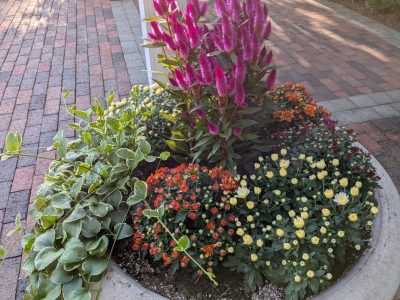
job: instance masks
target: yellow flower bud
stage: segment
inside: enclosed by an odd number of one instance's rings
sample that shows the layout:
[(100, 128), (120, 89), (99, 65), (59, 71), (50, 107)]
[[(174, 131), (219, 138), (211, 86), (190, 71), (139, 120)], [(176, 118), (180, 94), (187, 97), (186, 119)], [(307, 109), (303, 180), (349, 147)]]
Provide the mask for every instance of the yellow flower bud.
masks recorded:
[(292, 177), (291, 182), (293, 185), (297, 185), (298, 183), (298, 179), (297, 178), (293, 178)]
[(307, 277), (309, 278), (313, 278), (315, 276), (314, 271), (310, 270), (308, 271), (307, 272)]
[(274, 173), (272, 171), (268, 171), (266, 172), (266, 176), (268, 179), (272, 179), (274, 177)]
[(246, 187), (247, 185), (247, 181), (246, 180), (242, 180), (241, 179), (240, 184), (242, 187)]
[(242, 228), (238, 228), (240, 229), (237, 229), (236, 234), (240, 236), (243, 236), (244, 234), (244, 230)]
[(254, 193), (257, 195), (259, 195), (261, 192), (262, 191), (260, 187), (254, 187)]
[(345, 232), (343, 231), (338, 231), (337, 235), (342, 238), (343, 237), (345, 236)]
[(334, 191), (332, 189), (328, 189), (324, 191), (324, 196), (329, 199), (332, 199), (334, 196)]
[(279, 164), (280, 168), (288, 169), (287, 168), (289, 167), (290, 163), (290, 161), (288, 160), (282, 159)]
[(352, 213), (348, 215), (348, 219), (352, 222), (354, 222), (358, 221), (358, 215), (356, 213)]
[(297, 274), (294, 278), (294, 280), (296, 283), (300, 283), (301, 281), (301, 277), (298, 275)]
[(279, 159), (278, 154), (275, 153), (271, 155), (272, 162), (273, 161), (277, 161)]
[(371, 207), (370, 212), (374, 215), (378, 214), (379, 211), (377, 207), (376, 206), (372, 206), (374, 207)]
[(290, 210), (288, 213), (289, 216), (293, 218), (294, 216), (295, 218), (296, 214), (294, 210)]
[(350, 193), (353, 197), (355, 197), (359, 195), (359, 188), (355, 186), (351, 188)]
[(320, 229), (320, 233), (322, 234), (326, 234), (327, 230), (326, 228), (322, 226)]
[(302, 256), (302, 259), (306, 261), (309, 260), (309, 255), (306, 253), (305, 252)]
[(356, 187), (361, 188), (362, 186), (362, 182), (358, 181), (357, 181), (355, 185)]
[(261, 248), (264, 244), (264, 242), (260, 239), (259, 238), (256, 242), (256, 245)]
[(309, 216), (307, 212), (301, 212), (301, 218), (305, 220), (308, 219)]
[(331, 213), (329, 209), (327, 208), (323, 208), (322, 210), (322, 214), (325, 218), (326, 217), (330, 216)]
[(277, 230), (276, 228), (276, 235), (279, 237), (283, 237), (285, 233), (282, 229), (278, 228)]
[(252, 215), (248, 215), (247, 217), (247, 221), (249, 222), (253, 222), (254, 218)]
[(233, 198), (235, 197), (231, 198), (230, 197), (229, 203), (234, 206), (237, 204), (237, 198)]
[(346, 178), (342, 178), (341, 180), (340, 178), (339, 184), (343, 187), (347, 187), (348, 185), (348, 179)]
[(305, 154), (300, 154), (299, 157), (300, 160), (305, 160), (306, 157)]
[(304, 226), (304, 219), (300, 217), (296, 217), (293, 221), (295, 227), (299, 229), (303, 228)]
[(251, 245), (253, 242), (253, 240), (251, 236), (247, 234), (246, 233), (243, 237), (243, 243), (246, 245)]
[(311, 243), (315, 245), (318, 245), (320, 241), (320, 240), (317, 236), (313, 236), (311, 239)]
[(296, 235), (299, 239), (303, 239), (305, 236), (305, 231), (301, 229), (298, 230), (297, 229), (295, 233)]
[(341, 163), (340, 162), (338, 159), (333, 159), (332, 164), (332, 165), (336, 167), (337, 166)]
[(252, 209), (256, 206), (255, 205), (253, 201), (248, 201), (246, 204), (247, 208), (251, 210)]
[(280, 153), (282, 153), (280, 154), (284, 156), (287, 155), (287, 149), (283, 148), (284, 149), (281, 149)]
[(258, 258), (257, 254), (251, 254), (250, 259), (251, 257), (251, 261), (255, 262), (259, 259)]
[(281, 168), (279, 172), (280, 176), (283, 177), (287, 176), (287, 172), (286, 169), (282, 168)]
[(290, 250), (291, 248), (291, 247), (290, 243), (285, 243), (284, 242), (283, 247), (285, 250)]

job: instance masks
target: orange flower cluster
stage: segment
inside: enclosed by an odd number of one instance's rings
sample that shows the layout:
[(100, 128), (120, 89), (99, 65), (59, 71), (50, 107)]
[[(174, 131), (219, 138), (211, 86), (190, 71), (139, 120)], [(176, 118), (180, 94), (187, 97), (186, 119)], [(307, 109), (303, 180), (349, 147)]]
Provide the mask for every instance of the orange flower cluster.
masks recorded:
[(330, 116), (330, 112), (325, 108), (317, 104), (308, 94), (304, 85), (298, 84), (294, 84), (289, 82), (277, 87), (269, 93), (272, 96), (274, 109), (273, 114), (273, 118), (281, 122), (291, 123), (297, 120), (309, 120), (315, 118), (320, 118)]
[[(213, 265), (222, 260), (227, 255), (228, 242), (234, 234), (235, 218), (229, 199), (230, 195), (235, 191), (238, 185), (230, 172), (220, 167), (210, 169), (196, 164), (182, 164), (174, 168), (161, 168), (157, 170), (147, 178), (146, 182), (148, 186), (148, 200), (152, 209), (164, 205), (165, 211), (164, 222), (177, 238), (183, 235), (187, 235), (192, 243), (191, 254), (201, 259), (198, 261), (211, 269)], [(176, 242), (167, 235), (155, 219), (149, 219), (142, 215), (142, 208), (138, 208), (134, 217), (134, 239), (133, 250), (140, 253), (152, 255), (154, 260), (162, 260), (165, 266), (171, 265), (173, 270), (182, 267), (186, 267), (190, 261), (183, 254), (175, 250)]]

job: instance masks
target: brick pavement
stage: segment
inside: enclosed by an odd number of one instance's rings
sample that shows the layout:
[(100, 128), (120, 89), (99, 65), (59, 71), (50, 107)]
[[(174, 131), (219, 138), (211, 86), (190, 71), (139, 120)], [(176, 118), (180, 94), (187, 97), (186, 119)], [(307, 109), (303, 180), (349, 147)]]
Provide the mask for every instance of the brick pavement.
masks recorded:
[[(75, 103), (80, 108), (87, 108), (92, 97), (102, 95), (111, 87), (124, 96), (130, 89), (129, 75), (126, 66), (124, 49), (121, 44), (109, 0), (3, 0), (0, 4), (0, 151), (3, 146), (6, 133), (11, 130), (23, 133), (25, 147), (35, 148), (48, 146), (57, 130), (66, 128), (66, 124), (72, 120), (62, 107), (60, 92), (63, 87), (71, 91), (71, 97), (67, 100), (69, 104)], [(268, 0), (274, 21), (274, 35), (272, 40), (278, 63), (282, 66), (280, 70), (280, 81), (306, 82), (316, 99), (323, 100), (337, 99), (330, 103), (338, 117), (354, 113), (360, 117), (351, 127), (359, 134), (359, 140), (382, 162), (400, 189), (400, 116), (388, 118), (387, 112), (392, 108), (400, 112), (396, 90), (400, 90), (400, 54), (398, 48), (367, 31), (344, 21), (312, 1), (290, 0), (274, 1)], [(47, 162), (26, 157), (0, 162), (0, 244), (9, 245), (10, 241), (6, 235), (17, 212), (20, 211), (24, 220), (28, 206), (32, 201), (34, 192), (47, 168)], [(20, 269), (21, 250), (16, 248), (6, 260), (0, 276), (0, 298), (5, 300), (19, 298), (27, 283)], [(376, 114), (371, 113), (372, 119), (359, 110), (366, 107), (373, 110)], [(50, 157), (54, 154), (43, 149), (41, 154)], [(372, 95), (359, 97), (350, 97), (364, 94)], [(391, 107), (378, 108), (379, 104)], [(71, 131), (67, 130), (67, 135), (71, 135)]]
[[(18, 131), (23, 134), (24, 147), (34, 148), (49, 146), (56, 131), (60, 129), (66, 129), (66, 124), (73, 120), (64, 110), (60, 95), (63, 88), (70, 91), (71, 97), (66, 100), (68, 104), (75, 104), (83, 110), (90, 105), (91, 98), (104, 95), (107, 90), (114, 89), (121, 95), (128, 95), (131, 85), (109, 0), (34, 0), (2, 0), (0, 4), (0, 152), (3, 147), (5, 137), (8, 131)], [(40, 183), (47, 166), (47, 161), (24, 157), (10, 160), (0, 163), (0, 244), (10, 245), (10, 239), (5, 236), (11, 228), (17, 212), (21, 212), (22, 218), (26, 219), (27, 209), (35, 189)], [(21, 251), (17, 248), (10, 255), (0, 273), (0, 299), (5, 300), (19, 298), (27, 282), (22, 280), (24, 276), (19, 267), (21, 260)], [(66, 130), (66, 135), (71, 135), (71, 130)], [(31, 154), (36, 154), (36, 150), (31, 150)], [(41, 155), (52, 155), (52, 153), (45, 153)]]

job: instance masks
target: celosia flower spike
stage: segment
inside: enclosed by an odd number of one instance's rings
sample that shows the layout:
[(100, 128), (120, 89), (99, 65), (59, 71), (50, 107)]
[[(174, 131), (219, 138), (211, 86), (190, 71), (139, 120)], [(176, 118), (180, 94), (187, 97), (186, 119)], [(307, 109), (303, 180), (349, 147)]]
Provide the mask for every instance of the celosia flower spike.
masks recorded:
[(275, 83), (276, 79), (277, 72), (274, 68), (274, 70), (272, 70), (270, 74), (267, 77), (265, 86), (265, 90), (268, 91), (272, 89)]
[(268, 39), (271, 33), (272, 29), (272, 25), (270, 19), (266, 24), (263, 31), (263, 37), (266, 39)]
[(263, 62), (264, 65), (267, 66), (271, 64), (273, 57), (273, 53), (274, 52), (270, 51), (269, 52), (266, 56)]
[(235, 77), (237, 82), (239, 83), (243, 83), (245, 79), (246, 75), (246, 66), (243, 61), (241, 57), (238, 57), (238, 59), (235, 68)]
[(186, 82), (187, 82), (189, 86), (193, 86), (195, 84), (196, 80), (196, 74), (193, 67), (189, 64), (188, 63), (185, 65), (186, 71)]
[(208, 127), (209, 132), (213, 135), (215, 136), (219, 134), (219, 129), (217, 125), (217, 124), (214, 123), (209, 121), (207, 125)]
[(169, 50), (174, 51), (176, 50), (176, 46), (175, 43), (172, 38), (168, 34), (164, 33), (162, 33), (162, 38), (163, 40), (166, 44), (169, 49)]
[(234, 100), (236, 105), (241, 108), (243, 108), (247, 107), (247, 103), (245, 101), (245, 93), (243, 83), (239, 84), (240, 83), (237, 83), (236, 88), (235, 100)]
[(150, 25), (152, 29), (153, 33), (154, 39), (158, 40), (162, 40), (162, 32), (158, 23), (158, 22), (153, 21), (149, 23), (151, 24)]
[(180, 89), (185, 90), (189, 87), (188, 86), (184, 76), (183, 72), (176, 68), (175, 70), (174, 68), (174, 73), (176, 81)]
[(239, 22), (240, 20), (240, 11), (241, 9), (240, 4), (240, 0), (230, 0), (230, 14), (232, 18), (235, 22)]
[(238, 137), (241, 136), (243, 129), (241, 128), (233, 128), (233, 135)]
[(221, 25), (222, 23), (222, 40), (225, 52), (230, 52), (234, 49), (235, 45), (235, 32), (233, 28), (233, 26), (230, 20), (227, 15), (223, 15)]
[(226, 8), (227, 5), (225, 0), (216, 0), (214, 1), (215, 5), (215, 8), (219, 16), (223, 16), (222, 15), (227, 13)]
[(162, 6), (160, 5), (158, 0), (153, 0), (153, 6), (157, 16), (163, 16), (164, 12)]
[(199, 58), (200, 66), (200, 71), (202, 79), (204, 83), (204, 84), (209, 85), (213, 83), (213, 74), (211, 61), (203, 54), (200, 54)]
[(223, 69), (217, 64), (216, 63), (215, 70), (215, 74), (217, 91), (219, 96), (222, 97), (226, 96), (228, 93), (228, 85), (226, 77)]

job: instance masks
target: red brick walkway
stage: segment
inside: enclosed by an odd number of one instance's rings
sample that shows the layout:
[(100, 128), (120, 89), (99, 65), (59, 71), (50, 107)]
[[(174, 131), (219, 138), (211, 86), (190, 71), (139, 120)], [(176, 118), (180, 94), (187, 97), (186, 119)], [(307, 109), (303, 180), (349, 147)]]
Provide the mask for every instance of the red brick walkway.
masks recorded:
[(273, 23), (272, 39), (274, 52), (277, 56), (276, 62), (282, 67), (278, 72), (280, 81), (306, 82), (312, 89), (314, 97), (319, 100), (325, 100), (400, 89), (400, 49), (384, 41), (380, 38), (361, 28), (356, 27), (340, 18), (315, 2), (306, 0), (266, 0), (269, 6), (270, 13)]
[[(5, 137), (8, 131), (18, 131), (23, 134), (25, 147), (35, 148), (49, 146), (57, 130), (66, 128), (66, 124), (73, 120), (66, 112), (60, 100), (61, 89), (65, 88), (71, 92), (71, 97), (67, 100), (68, 104), (76, 103), (79, 108), (87, 108), (92, 97), (100, 96), (110, 89), (117, 90), (120, 95), (127, 95), (131, 87), (109, 1), (105, 0), (1, 0), (0, 5), (0, 152), (3, 146)], [(10, 245), (6, 236), (18, 211), (25, 220), (32, 187), (38, 186), (47, 167), (44, 162), (29, 158), (19, 158), (0, 163), (0, 225), (1, 235), (0, 244)], [(0, 300), (15, 299), (17, 287), (19, 297), (24, 287), (18, 278), (23, 276), (19, 271), (21, 250), (15, 250), (10, 256), (0, 274)]]

